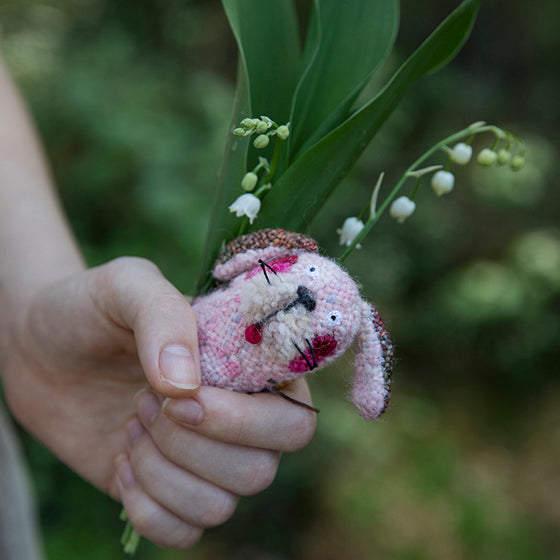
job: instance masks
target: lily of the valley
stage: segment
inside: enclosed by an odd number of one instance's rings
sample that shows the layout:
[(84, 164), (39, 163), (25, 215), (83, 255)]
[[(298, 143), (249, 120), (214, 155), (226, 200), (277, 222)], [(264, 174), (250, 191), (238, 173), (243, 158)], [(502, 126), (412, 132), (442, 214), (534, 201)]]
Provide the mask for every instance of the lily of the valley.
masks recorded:
[[(343, 225), (341, 229), (337, 229), (337, 232), (340, 236), (340, 244), (343, 245), (350, 246), (356, 237), (362, 230), (364, 228), (364, 224), (361, 220), (356, 217), (350, 217), (345, 220)], [(357, 245), (357, 248), (360, 248), (360, 245)]]
[(400, 223), (404, 222), (415, 210), (416, 206), (415, 202), (405, 196), (401, 196), (393, 201), (390, 208), (390, 215), (394, 218)]
[(252, 224), (257, 215), (260, 210), (261, 202), (259, 198), (252, 194), (247, 193), (238, 197), (229, 207), (229, 212), (235, 212), (237, 217), (247, 216)]
[(469, 163), (472, 157), (473, 150), (471, 146), (465, 143), (461, 142), (456, 144), (452, 149), (447, 149), (451, 160), (455, 163), (459, 165), (465, 165)]
[(453, 190), (455, 180), (454, 176), (451, 172), (440, 170), (435, 173), (432, 178), (431, 183), (432, 188), (437, 195), (441, 196), (450, 192)]

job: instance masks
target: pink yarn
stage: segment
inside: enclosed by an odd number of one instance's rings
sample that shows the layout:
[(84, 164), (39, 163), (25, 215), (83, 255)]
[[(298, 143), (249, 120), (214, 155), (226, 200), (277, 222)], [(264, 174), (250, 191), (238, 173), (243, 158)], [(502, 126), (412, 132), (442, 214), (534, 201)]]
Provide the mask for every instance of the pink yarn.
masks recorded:
[[(198, 322), (200, 354), (203, 384), (244, 392), (259, 392), (294, 380), (312, 371), (317, 371), (340, 356), (356, 341), (355, 374), (351, 398), (361, 415), (370, 420), (379, 416), (389, 404), (392, 363), (392, 345), (375, 307), (363, 300), (353, 279), (335, 262), (308, 250), (278, 246), (250, 249), (251, 237), (257, 232), (235, 241), (239, 246), (240, 240), (249, 247), (215, 267), (214, 276), (224, 282), (214, 291), (195, 300), (193, 306)], [(283, 239), (291, 234), (278, 229)], [(273, 238), (275, 230), (267, 230), (267, 235)]]

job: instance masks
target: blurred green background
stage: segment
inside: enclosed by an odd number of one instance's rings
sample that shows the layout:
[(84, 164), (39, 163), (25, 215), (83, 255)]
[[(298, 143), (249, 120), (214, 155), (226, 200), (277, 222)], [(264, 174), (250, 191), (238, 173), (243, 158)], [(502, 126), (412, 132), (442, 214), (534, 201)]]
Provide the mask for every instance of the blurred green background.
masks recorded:
[[(144, 542), (137, 555), (138, 560), (304, 559), (551, 559), (560, 557), (560, 208), (558, 137), (560, 126), (559, 3), (555, 0), (534, 3), (497, 0), (483, 4), (472, 38), (448, 68), (423, 80), (399, 107), (313, 226), (311, 233), (332, 256), (340, 254), (335, 229), (363, 207), (381, 170), (388, 187), (420, 153), (444, 136), (475, 121), (484, 119), (517, 133), (529, 146), (524, 170), (483, 169), (473, 163), (457, 172), (455, 192), (439, 200), (426, 185), (419, 194), (417, 212), (401, 226), (384, 217), (364, 244), (347, 262), (350, 272), (359, 277), (367, 297), (375, 301), (391, 331), (398, 359), (394, 380), (392, 409), (379, 424), (362, 421), (343, 397), (351, 372), (351, 355), (343, 366), (328, 370), (310, 380), (316, 404), (321, 410), (316, 438), (306, 450), (283, 458), (276, 482), (265, 493), (242, 501), (235, 517), (223, 527), (208, 531), (202, 542), (190, 551), (164, 551)], [(35, 115), (68, 216), (91, 266), (124, 254), (152, 258), (179, 288), (189, 293), (196, 275), (230, 117), (236, 65), (235, 45), (218, 0), (0, 0), (0, 46)], [(22, 433), (36, 489), (48, 559), (121, 559), (119, 506), (77, 478), (40, 446)], [(386, 68), (395, 68), (459, 2), (440, 0), (404, 0), (398, 45)]]

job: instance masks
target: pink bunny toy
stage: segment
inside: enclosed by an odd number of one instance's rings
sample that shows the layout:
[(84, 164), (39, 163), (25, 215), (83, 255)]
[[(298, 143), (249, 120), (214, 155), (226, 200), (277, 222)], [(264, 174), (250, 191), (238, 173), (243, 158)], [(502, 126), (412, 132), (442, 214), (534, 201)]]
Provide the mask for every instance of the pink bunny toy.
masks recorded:
[(308, 237), (278, 229), (266, 229), (237, 238), (224, 248), (212, 272), (220, 286), (207, 295), (195, 299), (193, 306), (198, 322), (202, 377), (203, 384), (244, 392), (274, 391), (312, 370), (321, 368), (340, 356), (356, 340), (355, 372), (351, 400), (364, 418), (376, 419), (389, 405), (393, 354), (392, 344), (375, 307), (362, 299), (353, 279), (333, 261), (319, 255), (316, 242)]

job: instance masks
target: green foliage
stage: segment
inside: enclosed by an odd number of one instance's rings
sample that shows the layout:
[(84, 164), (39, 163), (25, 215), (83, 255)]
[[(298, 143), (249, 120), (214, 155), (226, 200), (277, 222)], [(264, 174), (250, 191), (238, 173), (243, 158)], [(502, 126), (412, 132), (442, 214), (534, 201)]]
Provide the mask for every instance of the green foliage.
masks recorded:
[[(391, 412), (378, 425), (362, 421), (343, 398), (350, 366), (324, 371), (311, 380), (314, 401), (320, 410), (317, 435), (309, 448), (282, 458), (277, 479), (266, 492), (243, 500), (230, 523), (206, 533), (200, 544), (187, 552), (162, 550), (143, 540), (136, 560), (370, 559), (493, 560), (497, 558), (548, 560), (560, 558), (558, 491), (560, 476), (560, 389), (558, 382), (560, 323), (560, 235), (558, 224), (560, 162), (555, 145), (560, 108), (558, 101), (558, 0), (544, 0), (538, 4), (497, 1), (483, 3), (469, 44), (446, 70), (416, 83), (413, 95), (406, 96), (315, 220), (311, 232), (327, 255), (340, 252), (334, 229), (366, 202), (382, 169), (389, 185), (427, 146), (476, 120), (488, 119), (516, 132), (528, 142), (526, 167), (518, 173), (469, 165), (457, 172), (454, 194), (442, 200), (421, 187), (416, 212), (403, 226), (383, 218), (366, 246), (349, 257), (347, 266), (379, 308), (396, 344), (398, 357)], [(24, 91), (38, 125), (69, 217), (92, 265), (126, 253), (152, 258), (179, 287), (189, 290), (200, 261), (231, 111), (236, 50), (220, 2), (138, 2), (134, 4), (101, 0), (0, 2), (1, 48)], [(24, 442), (35, 485), (48, 560), (121, 560), (119, 505), (80, 480), (28, 436)], [(416, 0), (403, 3), (398, 41), (386, 63), (365, 87), (360, 99), (371, 99), (455, 3)]]
[[(390, 0), (372, 3), (368, 0), (355, 4), (350, 11), (344, 3), (316, 0), (295, 93), (288, 87), (276, 91), (277, 95), (289, 95), (284, 105), (291, 104), (293, 138), (290, 152), (284, 154), (284, 166), (277, 171), (274, 184), (252, 229), (267, 227), (283, 227), (289, 230), (300, 231), (307, 229), (311, 221), (412, 85), (422, 76), (439, 68), (452, 58), (467, 38), (472, 28), (480, 0), (465, 0), (418, 49), (397, 72), (382, 91), (357, 111), (351, 112), (353, 102), (391, 49), (398, 23), (398, 3)], [(244, 1), (228, 0), (225, 5), (240, 48), (240, 79), (238, 101), (242, 95), (249, 98), (237, 104), (234, 123), (240, 122), (242, 115), (237, 110), (249, 107), (252, 115), (258, 115), (251, 104), (260, 93), (255, 90), (260, 81), (252, 78), (268, 71), (278, 45), (270, 38), (263, 42), (260, 34), (253, 31), (265, 25), (266, 18), (255, 9), (250, 10)], [(208, 255), (203, 262), (204, 267), (213, 261), (222, 244), (234, 238), (239, 231), (239, 226), (228, 227), (227, 207), (235, 198), (242, 176), (249, 168), (243, 146), (248, 140), (237, 139), (229, 142), (216, 204), (221, 205), (230, 196), (227, 206), (217, 206), (209, 229)], [(281, 66), (277, 79), (279, 84), (291, 85), (292, 72)], [(280, 28), (294, 29), (290, 11), (288, 23), (284, 24), (279, 13), (274, 14)], [(197, 289), (207, 286), (208, 268), (203, 268)], [(240, 16), (240, 6), (246, 6), (248, 22)], [(280, 105), (277, 98), (272, 97), (271, 105)], [(279, 120), (270, 110), (265, 111), (275, 120)], [(288, 62), (293, 51), (288, 50)], [(293, 40), (293, 32), (286, 37)]]

